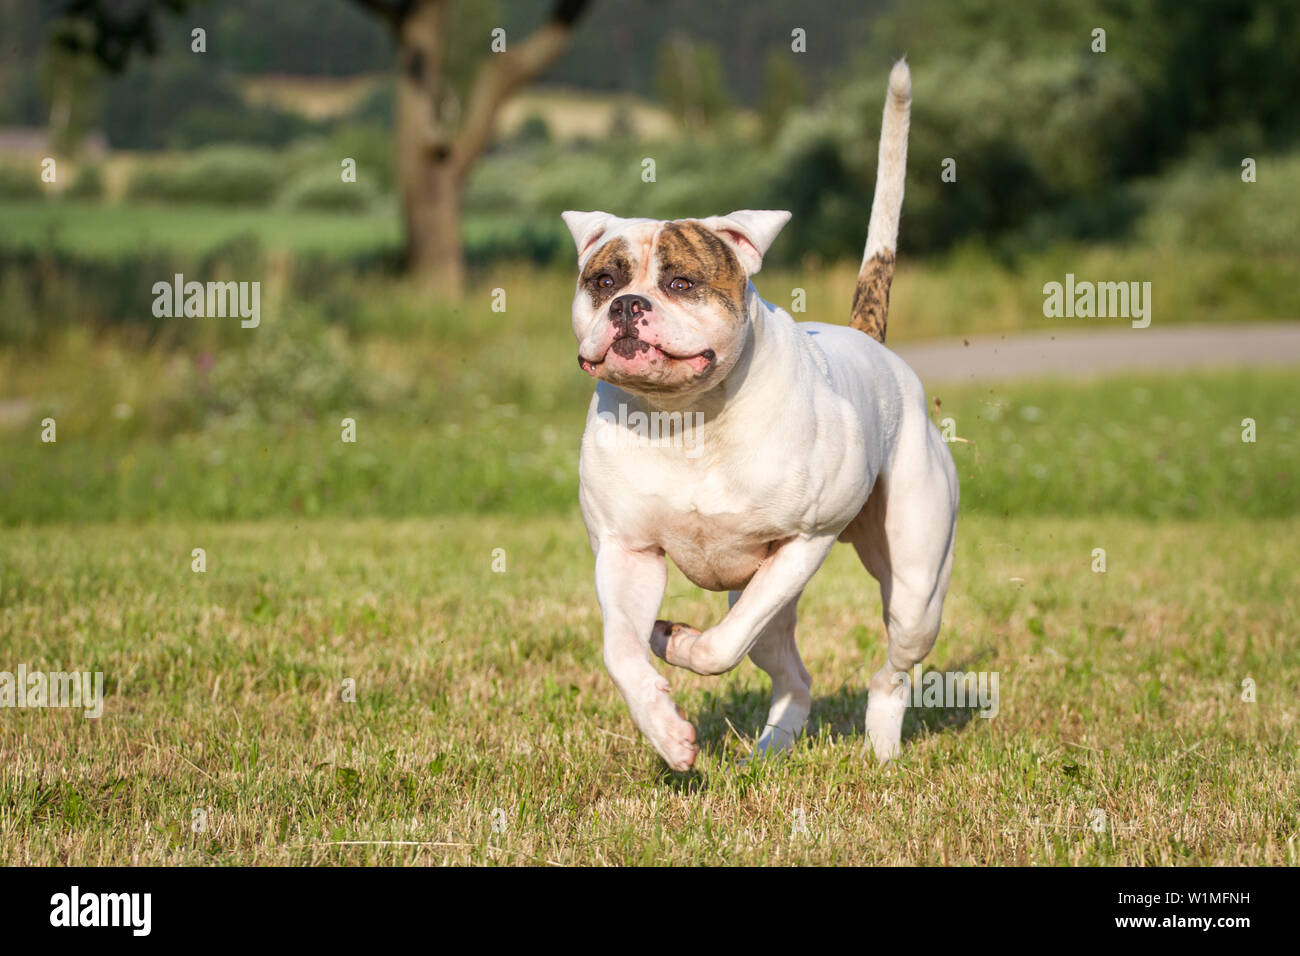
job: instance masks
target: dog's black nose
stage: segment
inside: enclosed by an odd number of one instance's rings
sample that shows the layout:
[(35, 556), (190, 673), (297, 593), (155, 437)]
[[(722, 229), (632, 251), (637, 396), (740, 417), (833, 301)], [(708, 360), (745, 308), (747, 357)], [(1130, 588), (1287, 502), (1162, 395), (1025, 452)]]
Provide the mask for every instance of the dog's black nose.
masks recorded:
[(634, 294), (625, 294), (617, 297), (610, 303), (609, 314), (612, 321), (625, 321), (634, 319), (644, 312), (652, 311), (653, 307), (652, 302), (643, 296)]

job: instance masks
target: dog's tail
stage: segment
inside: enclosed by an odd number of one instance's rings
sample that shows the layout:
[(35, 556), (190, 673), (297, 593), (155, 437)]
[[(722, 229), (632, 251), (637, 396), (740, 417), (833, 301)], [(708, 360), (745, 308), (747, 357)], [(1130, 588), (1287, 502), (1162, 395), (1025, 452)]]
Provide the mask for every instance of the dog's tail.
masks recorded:
[(905, 60), (900, 60), (892, 67), (882, 121), (876, 185), (864, 255), (859, 275), (849, 324), (881, 342), (885, 341), (890, 289), (893, 275), (900, 214), (903, 199), (911, 97), (910, 73)]

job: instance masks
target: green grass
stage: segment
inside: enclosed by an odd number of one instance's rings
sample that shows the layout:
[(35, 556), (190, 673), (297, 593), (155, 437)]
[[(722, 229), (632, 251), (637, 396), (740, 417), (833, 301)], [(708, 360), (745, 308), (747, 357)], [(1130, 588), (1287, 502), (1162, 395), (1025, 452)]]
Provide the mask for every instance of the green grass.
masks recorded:
[[(1295, 765), (1299, 519), (1148, 522), (1113, 516), (1058, 519), (966, 515), (942, 634), (928, 666), (1000, 673), (1000, 713), (988, 721), (966, 711), (912, 709), (907, 717), (903, 758), (885, 770), (861, 754), (865, 680), (883, 657), (878, 594), (847, 548), (838, 548), (801, 603), (800, 645), (815, 682), (810, 734), (788, 758), (741, 764), (766, 711), (767, 679), (748, 662), (719, 679), (670, 672), (675, 695), (699, 730), (702, 754), (690, 775), (671, 775), (638, 735), (603, 670), (591, 559), (578, 517), (459, 517), (413, 521), (293, 521), (65, 526), (0, 530), (0, 668), (103, 670), (109, 691), (102, 719), (59, 710), (6, 710), (0, 728), (0, 864), (616, 863), (1300, 864)], [(701, 593), (673, 572), (666, 602), (669, 616), (702, 624), (725, 611), (725, 597)], [(1092, 548), (1108, 549), (1107, 573), (1090, 571)], [(191, 572), (192, 548), (206, 548), (207, 572)], [(356, 703), (340, 700), (344, 680), (356, 680)], [(506, 572), (492, 573), (494, 548), (505, 549)], [(1257, 682), (1257, 702), (1242, 701), (1244, 679)]]
[[(402, 248), (402, 228), (395, 202), (382, 202), (369, 211), (344, 211), (228, 206), (134, 202), (107, 204), (95, 201), (63, 200), (0, 201), (0, 219), (6, 227), (0, 238), (0, 253), (54, 253), (96, 263), (119, 262), (147, 251), (165, 252), (169, 256), (197, 259), (213, 254), (235, 241), (255, 239), (261, 249), (275, 257), (321, 255), (343, 262), (398, 257)], [(499, 256), (567, 256), (572, 243), (558, 215), (543, 222), (520, 224), (518, 217), (488, 214), (468, 216), (464, 223), (464, 243), (472, 263)]]
[[(57, 312), (68, 320), (22, 347), (0, 346), (0, 670), (103, 670), (110, 694), (101, 720), (52, 710), (0, 710), (0, 863), (645, 863), (1300, 864), (1296, 810), (1297, 562), (1300, 556), (1300, 399), (1292, 370), (1130, 376), (1093, 382), (945, 388), (932, 395), (954, 421), (963, 500), (957, 565), (941, 638), (927, 666), (1000, 673), (1000, 714), (989, 721), (965, 711), (918, 709), (908, 715), (903, 759), (883, 770), (861, 754), (865, 683), (883, 654), (878, 593), (846, 549), (837, 549), (801, 604), (800, 643), (815, 684), (809, 735), (787, 759), (741, 763), (766, 712), (767, 682), (749, 663), (718, 679), (670, 673), (677, 698), (698, 728), (703, 751), (691, 775), (671, 775), (635, 731), (603, 668), (591, 559), (575, 506), (577, 444), (592, 383), (575, 368), (568, 314), (571, 273), (494, 265), (460, 302), (437, 302), (381, 277), (351, 276), (306, 302), (268, 279), (259, 330), (165, 321), (149, 332), (113, 324), (148, 309), (149, 269), (131, 264), (101, 280), (74, 264), (35, 291), (38, 268), (21, 265), (0, 277), (0, 308), (41, 325)], [(896, 281), (891, 337), (1038, 326), (1037, 288), (1074, 262), (1119, 269), (1119, 250), (1052, 251), (1031, 267), (980, 272), (980, 256), (909, 266)], [(807, 318), (842, 318), (852, 294), (853, 269), (839, 267), (760, 274), (763, 294), (784, 305), (795, 286), (808, 291)], [(1169, 318), (1278, 316), (1221, 273), (1193, 271), (1172, 302), (1209, 289), (1206, 308)], [(726, 598), (700, 592), (673, 572), (664, 614), (700, 625), (720, 619)], [(40, 442), (42, 418), (57, 419), (58, 442)], [(356, 419), (357, 444), (340, 441), (341, 418)], [(508, 292), (507, 312), (490, 311), (495, 287)], [(1256, 442), (1241, 442), (1242, 418), (1256, 420)], [(207, 571), (191, 571), (192, 549), (206, 549)], [(1092, 572), (1094, 548), (1106, 549), (1107, 572)], [(1241, 700), (1246, 678), (1257, 683), (1256, 703)], [(345, 680), (356, 681), (356, 702), (340, 699)], [(506, 572), (492, 572), (494, 550), (504, 549)]]
[[(8, 312), (30, 312), (37, 324), (71, 324), (89, 315), (105, 325), (128, 324), (149, 316), (151, 283), (180, 270), (192, 277), (202, 261), (211, 269), (235, 255), (239, 278), (252, 277), (271, 287), (298, 268), (308, 276), (287, 294), (292, 301), (328, 310), (358, 266), (397, 260), (403, 240), (396, 208), (358, 213), (64, 200), (0, 203), (0, 305)], [(911, 257), (904, 240), (892, 293), (890, 340), (895, 342), (928, 337), (1079, 326), (1086, 320), (1043, 317), (1043, 285), (1072, 273), (1080, 280), (1151, 282), (1153, 321), (1161, 326), (1192, 322), (1250, 322), (1300, 318), (1300, 289), (1294, 281), (1297, 265), (1294, 249), (1269, 246), (1259, 252), (1173, 242), (1158, 231), (1135, 242), (1089, 245), (1059, 242), (999, 254), (977, 244), (925, 259)], [(556, 210), (533, 218), (498, 212), (466, 215), (462, 235), (475, 282), (468, 301), (487, 301), (504, 276), (528, 281), (553, 315), (573, 296), (572, 246)], [(803, 267), (765, 269), (754, 281), (761, 295), (788, 310), (793, 309), (800, 289), (806, 310), (796, 318), (846, 322), (856, 283), (857, 262), (810, 263)], [(58, 281), (41, 302), (4, 298), (6, 258), (41, 256), (43, 282)], [(365, 286), (366, 299), (353, 308), (373, 312), (402, 294), (390, 281)], [(503, 260), (550, 262), (552, 267), (525, 272)], [(63, 286), (76, 286), (79, 302), (65, 303), (60, 294)], [(458, 303), (426, 300), (420, 315)], [(17, 320), (0, 312), (0, 343), (6, 325)], [(407, 333), (424, 330), (418, 318), (406, 324)]]
[[(171, 518), (252, 519), (279, 515), (396, 517), (474, 512), (525, 515), (568, 511), (576, 500), (578, 443), (591, 386), (559, 342), (551, 349), (503, 352), (499, 379), (487, 382), (475, 375), (439, 380), (433, 358), (374, 356), (339, 371), (331, 363), (345, 359), (295, 350), (279, 360), (252, 352), (233, 360), (227, 374), (205, 392), (185, 361), (121, 367), (103, 356), (98, 368), (74, 365), (75, 380), (60, 380), (42, 369), (14, 370), (18, 379), (34, 383), (19, 419), (0, 431), (0, 524)], [(1148, 518), (1230, 515), (1265, 517), (1300, 514), (1300, 396), (1290, 369), (1127, 377), (1082, 384), (1035, 383), (941, 389), (942, 417), (954, 420), (964, 511), (981, 514), (1124, 514)], [(58, 423), (58, 442), (42, 443), (40, 422), (49, 415)], [(341, 423), (346, 416), (357, 421), (357, 443), (343, 443)], [(1242, 420), (1256, 421), (1256, 442), (1243, 442)], [(393, 390), (377, 398), (369, 390), (380, 381)]]
[(147, 204), (109, 204), (70, 200), (62, 201), (6, 202), (0, 212), (6, 227), (0, 248), (16, 251), (47, 251), (83, 256), (90, 259), (114, 259), (146, 249), (166, 250), (171, 255), (200, 257), (237, 238), (255, 236), (265, 249), (273, 252), (326, 253), (342, 256), (401, 249), (400, 222), (394, 213), (363, 214), (186, 205), (181, 207)]

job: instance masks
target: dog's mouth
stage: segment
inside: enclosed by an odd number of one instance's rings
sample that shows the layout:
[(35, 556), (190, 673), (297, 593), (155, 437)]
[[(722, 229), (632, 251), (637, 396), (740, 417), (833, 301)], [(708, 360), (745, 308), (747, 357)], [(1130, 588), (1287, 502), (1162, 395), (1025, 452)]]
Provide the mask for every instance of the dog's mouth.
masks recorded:
[(608, 350), (620, 358), (630, 360), (639, 357), (649, 358), (670, 357), (667, 353), (648, 342), (634, 335), (625, 335), (615, 339)]
[(669, 363), (686, 363), (700, 376), (711, 369), (716, 362), (715, 350), (709, 349), (690, 355), (675, 355), (634, 335), (625, 335), (614, 339), (604, 355), (598, 359), (588, 359), (579, 354), (578, 361), (581, 368), (594, 377), (598, 377), (600, 370), (608, 365), (623, 371), (631, 371), (638, 367), (660, 366)]

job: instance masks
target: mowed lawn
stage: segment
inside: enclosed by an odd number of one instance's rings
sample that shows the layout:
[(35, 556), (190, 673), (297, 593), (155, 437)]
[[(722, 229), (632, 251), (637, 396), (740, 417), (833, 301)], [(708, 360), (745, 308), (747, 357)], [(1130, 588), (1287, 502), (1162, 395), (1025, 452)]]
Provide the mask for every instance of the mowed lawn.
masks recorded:
[[(0, 352), (0, 671), (103, 671), (108, 695), (101, 719), (66, 710), (0, 709), (0, 863), (150, 864), (1165, 863), (1300, 863), (1297, 741), (1300, 410), (1293, 369), (934, 389), (964, 484), (958, 560), (943, 631), (928, 668), (998, 673), (998, 715), (918, 707), (907, 716), (903, 757), (886, 769), (864, 754), (865, 685), (885, 654), (878, 591), (847, 549), (838, 549), (801, 604), (800, 643), (815, 686), (809, 734), (788, 757), (744, 763), (767, 711), (768, 679), (748, 662), (722, 678), (668, 675), (703, 744), (694, 772), (673, 775), (640, 738), (603, 667), (590, 552), (575, 508), (577, 441), (590, 384), (576, 369), (566, 320), (550, 292), (508, 279), (510, 312), (497, 319), (481, 303), (420, 335), (342, 333), (306, 316), (267, 322), (238, 346), (200, 340), (140, 351), (106, 333), (67, 332), (41, 350)], [(707, 626), (724, 614), (726, 596), (701, 593), (674, 572), (663, 616)], [(341, 441), (342, 418), (356, 419), (357, 443)], [(57, 442), (42, 442), (45, 417), (57, 419)], [(194, 549), (205, 549), (206, 571), (192, 571)], [(1106, 572), (1093, 572), (1095, 549), (1106, 550)]]
[[(590, 556), (578, 515), (336, 520), (24, 526), (0, 530), (0, 669), (103, 670), (109, 694), (100, 720), (64, 710), (0, 711), (0, 864), (800, 864), (1300, 864), (1297, 764), (1299, 518), (1203, 520), (964, 516), (944, 629), (927, 667), (1000, 674), (999, 713), (989, 720), (970, 710), (913, 709), (907, 717), (903, 757), (884, 770), (863, 753), (864, 688), (884, 649), (878, 592), (845, 545), (838, 548), (801, 603), (800, 646), (815, 683), (810, 734), (789, 757), (744, 762), (767, 709), (768, 679), (748, 662), (722, 678), (668, 675), (703, 744), (694, 772), (672, 775), (639, 736), (603, 668)], [(669, 616), (703, 626), (723, 614), (726, 597), (700, 592), (674, 571), (665, 605)], [(191, 571), (192, 549), (206, 549), (206, 572)], [(1106, 548), (1106, 573), (1091, 570), (1097, 547)]]

